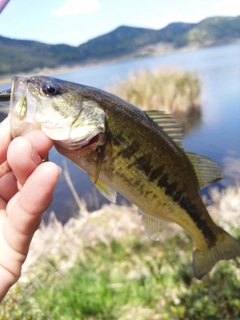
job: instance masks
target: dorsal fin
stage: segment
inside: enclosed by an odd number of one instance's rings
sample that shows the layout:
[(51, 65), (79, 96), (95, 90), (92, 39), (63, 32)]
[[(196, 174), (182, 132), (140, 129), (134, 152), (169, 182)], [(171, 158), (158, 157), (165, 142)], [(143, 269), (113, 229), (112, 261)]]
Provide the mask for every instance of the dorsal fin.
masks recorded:
[(186, 152), (186, 154), (191, 162), (193, 166), (198, 179), (200, 189), (212, 183), (221, 179), (222, 179), (222, 168), (215, 162), (209, 158), (195, 154), (196, 153)]
[(149, 118), (155, 123), (184, 151), (193, 165), (196, 175), (198, 179), (200, 189), (218, 180), (222, 179), (222, 168), (216, 163), (209, 158), (202, 156), (189, 152), (185, 152), (184, 149), (181, 143), (183, 134), (182, 130), (172, 117), (172, 116), (162, 111), (148, 110), (149, 111), (144, 111)]
[(152, 110), (146, 110), (148, 111), (144, 111), (147, 116), (165, 132), (179, 147), (183, 148), (181, 143), (183, 135), (183, 131), (176, 122), (174, 118), (170, 115), (162, 111)]

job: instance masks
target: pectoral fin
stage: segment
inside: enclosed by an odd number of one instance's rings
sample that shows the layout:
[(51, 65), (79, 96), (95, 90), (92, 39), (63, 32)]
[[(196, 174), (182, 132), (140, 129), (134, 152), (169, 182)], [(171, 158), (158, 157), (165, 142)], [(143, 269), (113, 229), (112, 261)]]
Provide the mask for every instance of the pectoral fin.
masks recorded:
[(95, 176), (89, 176), (91, 180), (98, 190), (110, 201), (114, 203), (116, 203), (117, 192), (106, 185), (103, 181), (99, 179), (96, 182), (95, 180)]
[(167, 221), (157, 218), (151, 216), (139, 210), (139, 214), (142, 216), (142, 220), (144, 228), (147, 234), (150, 238), (150, 239), (154, 241), (158, 241), (160, 238), (162, 230), (164, 229), (167, 223)]

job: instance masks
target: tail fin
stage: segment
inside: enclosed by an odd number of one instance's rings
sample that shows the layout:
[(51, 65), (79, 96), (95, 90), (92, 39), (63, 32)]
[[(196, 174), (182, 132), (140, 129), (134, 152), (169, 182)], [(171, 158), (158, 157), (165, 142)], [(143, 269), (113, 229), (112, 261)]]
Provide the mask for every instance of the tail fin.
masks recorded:
[(220, 240), (219, 238), (213, 247), (202, 250), (196, 249), (193, 253), (193, 264), (194, 276), (199, 279), (200, 279), (211, 270), (216, 263), (220, 260), (225, 260), (234, 259), (240, 256), (240, 243), (229, 235), (229, 234), (220, 228)]

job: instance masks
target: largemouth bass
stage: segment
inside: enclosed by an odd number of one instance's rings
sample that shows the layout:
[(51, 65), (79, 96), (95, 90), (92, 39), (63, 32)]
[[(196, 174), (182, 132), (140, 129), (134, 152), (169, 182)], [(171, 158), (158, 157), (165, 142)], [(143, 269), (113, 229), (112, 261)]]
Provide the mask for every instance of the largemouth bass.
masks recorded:
[(193, 268), (195, 277), (200, 279), (211, 270), (217, 261), (224, 259), (233, 259), (240, 256), (240, 244), (222, 229), (213, 222), (199, 194), (201, 188), (214, 181), (221, 179), (222, 175), (222, 170), (216, 163), (209, 159), (189, 152), (185, 152), (181, 144), (181, 131), (171, 117), (163, 112), (155, 111), (142, 111), (133, 105), (113, 95), (95, 88), (43, 76), (26, 78), (13, 76), (10, 109), (11, 134), (13, 138), (29, 131), (39, 128), (52, 139), (57, 150), (86, 172), (99, 190), (111, 201), (116, 201), (116, 192), (120, 193), (137, 206), (142, 215), (144, 227), (152, 239), (158, 239), (164, 225), (163, 221), (173, 222), (184, 228), (191, 237), (194, 243), (193, 254)]

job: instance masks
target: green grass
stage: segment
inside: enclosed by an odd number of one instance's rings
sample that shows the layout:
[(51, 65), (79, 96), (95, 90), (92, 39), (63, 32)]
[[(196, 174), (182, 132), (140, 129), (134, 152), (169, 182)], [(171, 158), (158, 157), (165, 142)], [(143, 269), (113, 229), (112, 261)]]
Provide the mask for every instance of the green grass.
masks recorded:
[[(163, 244), (159, 243), (143, 242), (138, 237), (121, 241), (111, 240), (109, 248), (102, 244), (92, 247), (86, 247), (84, 257), (78, 260), (75, 265), (60, 277), (56, 275), (45, 280), (34, 291), (34, 283), (18, 285), (14, 295), (9, 295), (4, 302), (5, 312), (12, 319), (127, 319), (128, 314), (132, 313), (132, 318), (141, 319), (142, 311), (146, 318), (152, 314), (159, 314), (159, 304), (161, 300), (167, 300), (169, 292), (176, 286), (175, 271), (175, 266), (180, 255), (175, 252), (163, 252)], [(171, 245), (189, 246), (189, 240), (177, 237), (170, 239)], [(42, 269), (42, 275), (54, 272), (54, 270)], [(7, 303), (16, 298), (16, 304)], [(31, 291), (31, 300), (28, 299)]]
[[(192, 243), (189, 237), (180, 229), (170, 224), (164, 229), (159, 242), (153, 242), (148, 239), (143, 231), (140, 218), (135, 207), (119, 207), (115, 205), (111, 205), (89, 215), (83, 212), (83, 217), (72, 218), (64, 227), (52, 216), (50, 224), (37, 231), (33, 240), (28, 260), (26, 262), (21, 279), (9, 292), (0, 307), (0, 319), (23, 320), (68, 320), (72, 319), (95, 320), (105, 319), (122, 320), (134, 319), (139, 320), (190, 320), (209, 319), (213, 320), (226, 319), (236, 320), (240, 318), (240, 267), (236, 261), (223, 261), (218, 263), (209, 274), (200, 282), (193, 277), (191, 262)], [(240, 192), (240, 187), (226, 189), (221, 193), (213, 188), (211, 193), (215, 203), (208, 208), (211, 214), (226, 230), (240, 240), (240, 234), (238, 224), (240, 213), (238, 207)]]
[(40, 274), (43, 278), (40, 284), (34, 287), (34, 278), (31, 282), (17, 285), (4, 301), (0, 315), (0, 319), (59, 319), (63, 320), (78, 319), (164, 319), (240, 319), (240, 292), (239, 271), (234, 262), (221, 262), (203, 282), (196, 281), (193, 277), (190, 263), (191, 255), (191, 243), (187, 236), (174, 234), (163, 242), (154, 243), (135, 237), (128, 239), (112, 240), (109, 247), (101, 243), (93, 247), (84, 247), (84, 257), (77, 260), (73, 267), (59, 275), (57, 264), (51, 268), (43, 268)]

